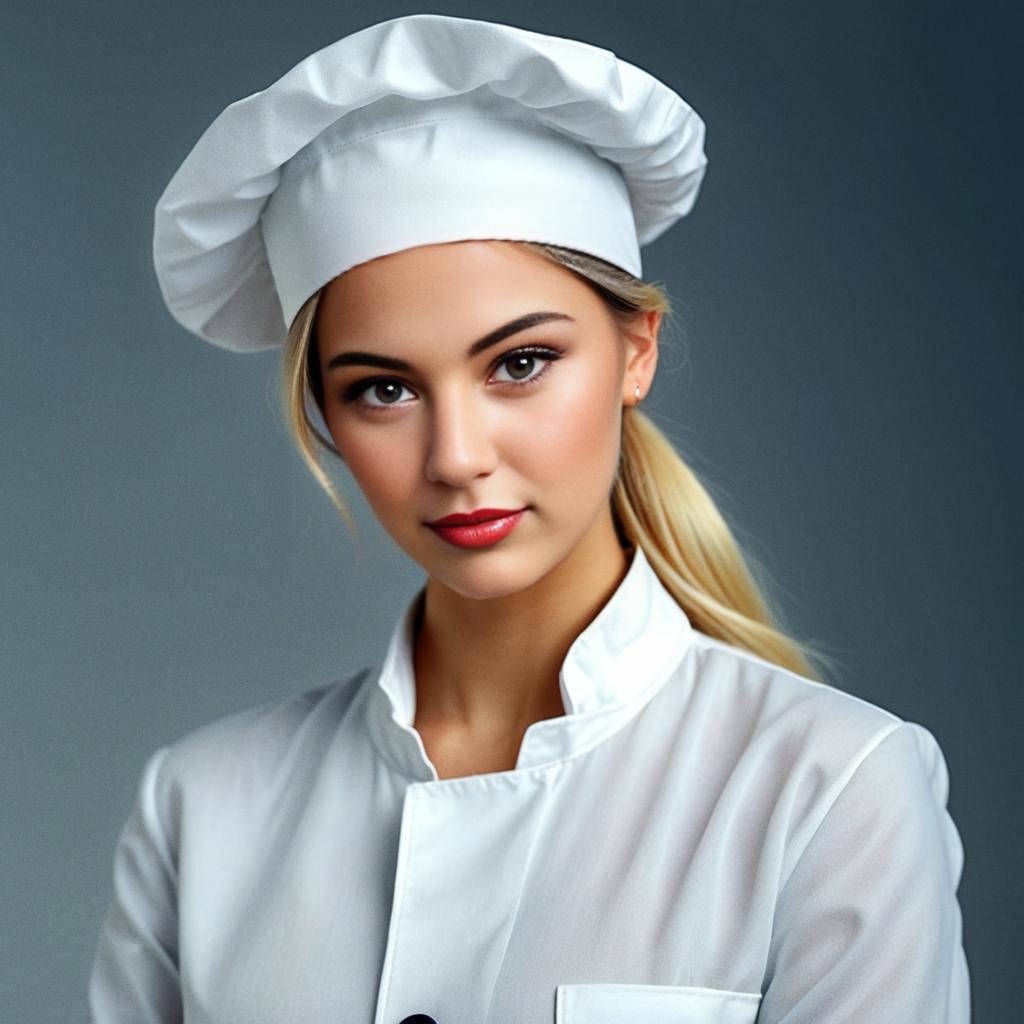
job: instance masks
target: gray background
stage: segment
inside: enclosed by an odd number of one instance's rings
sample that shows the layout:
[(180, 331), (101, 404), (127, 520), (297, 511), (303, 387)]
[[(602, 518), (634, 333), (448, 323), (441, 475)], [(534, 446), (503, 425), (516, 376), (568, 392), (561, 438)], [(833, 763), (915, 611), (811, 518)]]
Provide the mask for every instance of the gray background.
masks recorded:
[[(751, 554), (770, 571), (787, 626), (840, 660), (839, 686), (932, 729), (951, 770), (951, 809), (967, 848), (961, 894), (976, 1021), (1011, 1020), (1019, 1006), (1021, 802), (1010, 781), (1021, 736), (1019, 396), (1021, 343), (1019, 173), (1008, 136), (1023, 123), (1009, 44), (1020, 35), (995, 6), (894, 2), (650, 3), (598, 7), (571, 2), (443, 4), (426, 10), (508, 22), (605, 46), (667, 80), (706, 118), (709, 171), (695, 212), (644, 251), (645, 275), (669, 286), (683, 331), (667, 344), (648, 410), (704, 476)], [(267, 85), (307, 54), (349, 32), (420, 7), (382, 3), (212, 4), (179, 0), (6, 8), (0, 43), (3, 157), (0, 297), (6, 334), (0, 353), (2, 794), (0, 988), (3, 1019), (27, 1023), (81, 1019), (93, 944), (109, 896), (112, 850), (147, 754), (217, 716), (327, 682), (375, 660), (422, 574), (373, 522), (350, 478), (338, 474), (365, 533), (355, 546), (292, 449), (277, 407), (277, 353), (239, 356), (208, 346), (179, 329), (162, 306), (150, 259), (152, 205), (198, 135), (228, 103)]]

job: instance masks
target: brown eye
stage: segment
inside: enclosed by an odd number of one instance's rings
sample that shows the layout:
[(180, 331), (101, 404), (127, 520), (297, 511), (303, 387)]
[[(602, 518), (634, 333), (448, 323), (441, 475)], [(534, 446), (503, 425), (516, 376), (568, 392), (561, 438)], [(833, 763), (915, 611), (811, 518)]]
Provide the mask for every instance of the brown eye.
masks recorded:
[(401, 385), (393, 381), (379, 381), (370, 390), (375, 398), (379, 399), (382, 404), (391, 404), (397, 400), (401, 392)]
[(368, 380), (361, 381), (346, 390), (342, 395), (342, 399), (347, 402), (357, 402), (373, 409), (380, 409), (403, 404), (399, 399), (403, 390), (408, 390), (404, 384), (393, 378), (373, 378)]
[[(561, 358), (561, 353), (548, 348), (538, 348), (534, 349), (517, 349), (504, 355), (498, 362), (498, 368), (507, 370), (509, 377), (503, 383), (530, 384), (544, 376), (553, 362)], [(538, 364), (542, 364), (539, 373), (535, 371)]]
[(514, 356), (504, 364), (508, 369), (511, 376), (515, 379), (520, 380), (530, 375), (530, 372), (536, 362), (536, 357), (532, 355), (523, 354)]

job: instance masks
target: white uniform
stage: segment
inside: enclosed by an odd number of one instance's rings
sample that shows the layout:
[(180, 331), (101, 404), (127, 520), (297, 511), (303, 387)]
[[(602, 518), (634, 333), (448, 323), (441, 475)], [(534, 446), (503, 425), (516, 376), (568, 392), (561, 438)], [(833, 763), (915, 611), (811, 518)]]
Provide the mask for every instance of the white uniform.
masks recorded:
[(801, 677), (696, 631), (637, 549), (620, 588), (571, 646), (559, 677), (566, 715), (529, 726), (514, 770), (439, 780), (415, 729), (411, 641), (419, 593), (396, 624), (385, 659), (334, 684), (222, 718), (154, 752), (142, 772), (137, 801), (115, 848), (113, 898), (100, 934), (88, 993), (92, 1024), (186, 1021), (192, 1024), (753, 1024), (960, 1024), (969, 1020), (969, 979), (956, 892), (964, 859), (960, 837), (947, 811), (948, 775), (942, 752), (930, 731), (854, 696)]

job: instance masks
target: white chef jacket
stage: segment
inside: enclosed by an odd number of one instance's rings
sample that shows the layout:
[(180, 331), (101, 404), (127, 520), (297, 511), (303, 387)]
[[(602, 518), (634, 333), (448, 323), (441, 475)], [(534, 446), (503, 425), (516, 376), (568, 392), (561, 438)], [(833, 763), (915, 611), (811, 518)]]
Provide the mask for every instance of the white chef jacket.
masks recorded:
[(969, 979), (957, 894), (964, 849), (947, 807), (948, 767), (930, 731), (864, 700), (786, 670), (696, 630), (637, 548), (619, 588), (567, 651), (559, 681), (566, 714), (528, 727), (513, 770), (440, 780), (414, 727), (413, 627), (422, 589), (397, 620), (383, 662), (326, 686), (217, 719), (154, 751), (142, 771), (135, 805), (116, 843), (111, 901), (100, 932), (88, 988), (92, 1024), (328, 1024), (905, 1024), (961, 1024), (970, 1020)]

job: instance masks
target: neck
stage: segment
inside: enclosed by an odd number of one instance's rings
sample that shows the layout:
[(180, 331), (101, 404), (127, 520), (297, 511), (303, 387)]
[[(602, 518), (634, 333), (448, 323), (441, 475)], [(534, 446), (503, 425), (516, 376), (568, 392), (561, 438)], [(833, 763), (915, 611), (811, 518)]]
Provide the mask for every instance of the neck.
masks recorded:
[(629, 554), (621, 548), (609, 518), (606, 529), (591, 531), (567, 558), (527, 588), (502, 597), (483, 600), (468, 598), (429, 578), (420, 606), (414, 644), (416, 688), (416, 728), (422, 731), (444, 729), (471, 738), (519, 737), (532, 722), (565, 714), (559, 683), (559, 669), (573, 641), (601, 610), (622, 581), (630, 565)]

